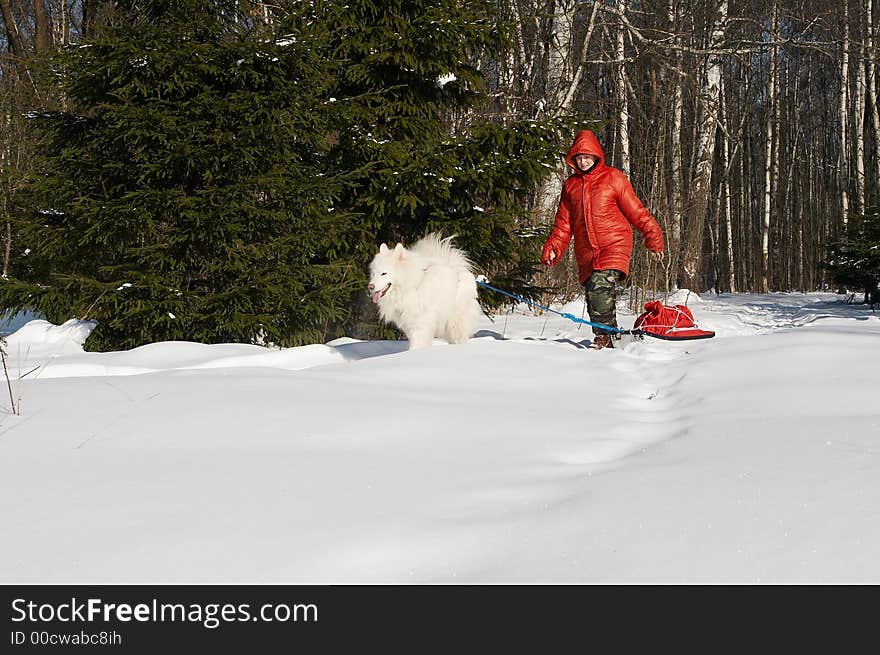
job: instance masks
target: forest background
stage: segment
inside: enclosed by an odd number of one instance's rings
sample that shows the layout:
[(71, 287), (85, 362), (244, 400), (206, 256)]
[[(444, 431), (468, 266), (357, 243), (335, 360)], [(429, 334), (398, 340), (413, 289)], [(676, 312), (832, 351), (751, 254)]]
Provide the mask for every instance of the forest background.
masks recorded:
[[(430, 230), (457, 233), (481, 270), (512, 289), (570, 299), (580, 291), (571, 257), (551, 273), (535, 269), (536, 251), (553, 220), (565, 171), (562, 156), (575, 128), (595, 129), (611, 163), (629, 175), (637, 193), (661, 223), (669, 248), (665, 266), (656, 265), (637, 247), (630, 280), (634, 305), (659, 290), (782, 291), (850, 288), (878, 302), (880, 159), (877, 64), (877, 9), (873, 0), (836, 2), (767, 0), (498, 0), (494, 2), (109, 2), (98, 0), (0, 0), (3, 28), (0, 34), (0, 201), (4, 286), (0, 296), (7, 308), (37, 307), (53, 321), (96, 317), (102, 324), (86, 346), (99, 350), (173, 338), (301, 343), (347, 334), (361, 337), (376, 328), (363, 292), (363, 271), (379, 240), (411, 240)], [(233, 134), (208, 152), (205, 139), (167, 144), (198, 114), (201, 134)], [(249, 151), (241, 143), (247, 116), (263, 116), (265, 129), (252, 129)], [(205, 235), (204, 206), (220, 206), (210, 243)], [(135, 205), (144, 210), (114, 231), (122, 207)], [(244, 81), (223, 74), (233, 65), (250, 71)], [(196, 50), (217, 68), (191, 66)], [(228, 105), (187, 114), (181, 107), (216, 106), (219, 97)], [(170, 263), (144, 272), (143, 258)], [(156, 107), (156, 113), (131, 117), (139, 106)], [(211, 183), (216, 186), (207, 205), (199, 205)], [(275, 162), (254, 143), (280, 153)], [(201, 171), (186, 167), (216, 158)]]

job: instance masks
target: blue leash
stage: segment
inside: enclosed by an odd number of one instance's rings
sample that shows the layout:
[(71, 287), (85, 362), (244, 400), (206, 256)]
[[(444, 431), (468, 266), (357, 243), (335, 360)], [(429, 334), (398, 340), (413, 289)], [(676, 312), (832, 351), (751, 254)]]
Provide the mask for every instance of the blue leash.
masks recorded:
[(479, 280), (476, 280), (478, 285), (527, 304), (531, 307), (535, 307), (558, 315), (574, 322), (588, 325), (602, 329), (612, 333), (623, 334), (641, 334), (641, 331), (635, 330), (623, 330), (619, 328), (589, 321), (575, 316), (569, 313), (560, 312), (534, 302), (522, 297), (497, 288)]

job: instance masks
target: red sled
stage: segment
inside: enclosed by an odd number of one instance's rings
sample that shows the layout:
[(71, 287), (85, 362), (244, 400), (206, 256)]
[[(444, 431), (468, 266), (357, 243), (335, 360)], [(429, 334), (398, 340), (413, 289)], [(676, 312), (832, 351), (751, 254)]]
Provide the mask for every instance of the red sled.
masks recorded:
[(669, 340), (691, 340), (711, 338), (716, 334), (712, 331), (702, 330), (695, 324), (693, 314), (686, 305), (665, 305), (658, 301), (652, 301), (645, 304), (645, 311), (636, 319), (632, 332), (636, 334), (642, 334), (657, 338)]

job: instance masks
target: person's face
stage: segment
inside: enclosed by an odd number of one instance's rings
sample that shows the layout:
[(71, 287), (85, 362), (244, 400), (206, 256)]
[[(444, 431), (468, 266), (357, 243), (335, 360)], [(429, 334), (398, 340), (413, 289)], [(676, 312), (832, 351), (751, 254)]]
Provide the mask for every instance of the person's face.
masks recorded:
[(581, 171), (586, 171), (591, 167), (597, 162), (597, 158), (591, 155), (587, 154), (577, 154), (574, 159), (575, 163)]

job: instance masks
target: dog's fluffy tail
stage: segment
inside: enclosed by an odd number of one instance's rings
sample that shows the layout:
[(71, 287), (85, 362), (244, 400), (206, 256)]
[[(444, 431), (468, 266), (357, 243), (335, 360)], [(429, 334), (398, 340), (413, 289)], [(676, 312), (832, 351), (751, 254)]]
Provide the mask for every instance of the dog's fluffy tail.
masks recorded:
[(428, 260), (437, 260), (472, 273), (473, 269), (472, 263), (465, 252), (451, 244), (456, 236), (444, 237), (432, 232), (414, 244), (411, 251)]

